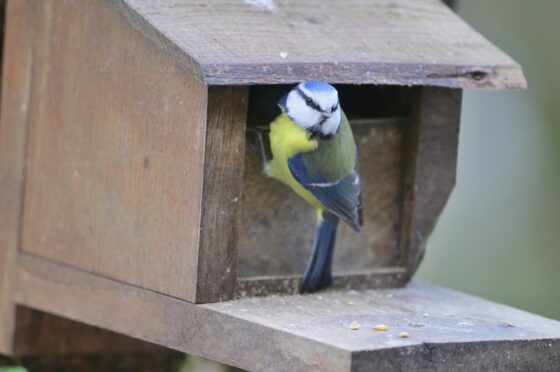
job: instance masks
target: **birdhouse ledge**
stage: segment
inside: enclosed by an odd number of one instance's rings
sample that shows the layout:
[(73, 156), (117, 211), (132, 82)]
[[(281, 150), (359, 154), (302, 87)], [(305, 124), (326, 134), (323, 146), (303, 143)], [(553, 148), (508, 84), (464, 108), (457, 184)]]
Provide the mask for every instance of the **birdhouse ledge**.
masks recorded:
[[(190, 304), (159, 294), (133, 288), (93, 275), (54, 264), (45, 264), (33, 258), (24, 257), (20, 274), (23, 289), (16, 298), (18, 303), (34, 308), (144, 339), (153, 343), (202, 356), (250, 370), (283, 371), (489, 371), (557, 371), (560, 367), (560, 322), (442, 288), (414, 281), (403, 289), (331, 292), (317, 295), (275, 296), (201, 305)], [(93, 306), (81, 306), (84, 302), (92, 304), (110, 304), (112, 310), (103, 315)], [(60, 306), (52, 307), (51, 294), (57, 294)], [(77, 308), (82, 309), (79, 314), (72, 312)], [(83, 296), (91, 291), (92, 296)]]

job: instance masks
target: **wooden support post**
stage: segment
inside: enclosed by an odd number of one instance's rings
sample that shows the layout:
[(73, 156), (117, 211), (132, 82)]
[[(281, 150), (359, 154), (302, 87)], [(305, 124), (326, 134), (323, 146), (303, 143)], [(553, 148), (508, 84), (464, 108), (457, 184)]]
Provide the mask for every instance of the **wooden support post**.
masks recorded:
[(196, 303), (213, 302), (231, 299), (235, 293), (238, 254), (237, 245), (241, 214), (241, 201), (245, 147), (245, 122), (247, 109), (248, 87), (210, 87), (208, 93), (208, 103), (204, 168), (201, 226), (197, 273)]
[(406, 135), (404, 190), (400, 243), (403, 260), (402, 264), (408, 268), (408, 274), (411, 278), (418, 266), (423, 256), (426, 241), (433, 230), (441, 212), (455, 184), (461, 101), (462, 90), (424, 87), (417, 89), (413, 102), (412, 123)]
[(6, 16), (6, 31), (4, 41), (4, 54), (0, 127), (0, 317), (0, 353), (9, 354), (13, 353), (13, 338), (15, 326), (15, 305), (12, 298), (15, 285), (17, 267), (16, 263), (17, 253), (20, 243), (21, 218), (23, 199), (25, 171), (25, 155), (28, 111), (30, 104), (30, 89), (32, 77), (32, 41), (33, 25), (30, 21), (30, 5), (28, 1), (11, 1), (7, 3)]

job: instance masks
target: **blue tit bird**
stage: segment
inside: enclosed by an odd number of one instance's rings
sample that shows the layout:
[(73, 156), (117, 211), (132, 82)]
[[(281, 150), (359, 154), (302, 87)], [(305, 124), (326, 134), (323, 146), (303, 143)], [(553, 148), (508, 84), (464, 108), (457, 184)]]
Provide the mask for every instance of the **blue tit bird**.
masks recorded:
[(311, 255), (300, 288), (300, 293), (311, 293), (331, 285), (332, 281), (331, 268), (337, 230), (340, 218), (358, 232), (362, 228), (361, 191), (357, 150), (352, 131), (346, 116), (339, 105), (338, 91), (332, 86), (324, 82), (308, 81), (299, 84), (280, 100), (279, 105), (282, 112), (270, 125), (269, 137), (272, 159), (265, 164), (265, 174), (284, 183), (317, 210), (317, 225)]

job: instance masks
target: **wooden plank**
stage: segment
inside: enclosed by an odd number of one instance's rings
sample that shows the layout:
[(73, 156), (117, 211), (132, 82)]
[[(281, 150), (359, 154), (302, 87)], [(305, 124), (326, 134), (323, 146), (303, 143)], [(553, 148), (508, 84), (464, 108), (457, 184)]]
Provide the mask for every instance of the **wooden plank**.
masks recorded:
[(101, 1), (66, 1), (34, 1), (34, 24), (36, 28), (34, 75), (31, 100), (28, 172), (23, 227), (23, 250), (37, 255), (136, 285), (192, 301), (195, 297), (201, 204), (207, 94), (207, 88), (177, 66), (174, 60), (140, 35), (111, 7)]
[(406, 135), (406, 161), (404, 173), (404, 191), (400, 243), (402, 255), (402, 263), (408, 267), (410, 278), (414, 274), (423, 256), (426, 242), (434, 227), (455, 185), (462, 94), (461, 90), (454, 90), (434, 88), (422, 88), (416, 90), (412, 123)]
[[(494, 370), (526, 370), (555, 371), (560, 368), (560, 322), (452, 291), (415, 282), (403, 289), (356, 291), (331, 291), (316, 295), (278, 296), (246, 299), (211, 304), (197, 305), (131, 286), (23, 254), (21, 261), (16, 299), (18, 303), (180, 350), (251, 370), (345, 371), (384, 370), (453, 371), (465, 370), (466, 365), (471, 371)], [(385, 324), (390, 327), (385, 333), (371, 330), (374, 324)], [(360, 329), (352, 331), (348, 328), (352, 320), (360, 323)], [(407, 331), (410, 338), (399, 338), (398, 333)]]
[(14, 352), (18, 357), (31, 356), (55, 356), (84, 354), (123, 353), (166, 353), (166, 349), (159, 346), (95, 327), (90, 326), (64, 318), (19, 306), (17, 310), (17, 322)]
[(220, 85), (235, 85), (293, 83), (310, 79), (341, 83), (404, 85), (424, 85), (461, 88), (524, 88), (526, 84), (520, 66), (470, 27), (441, 2), (433, 0), (354, 0), (347, 2), (332, 0), (312, 0), (296, 2), (287, 0), (257, 0), (251, 1), (229, 0), (196, 1), (110, 0), (139, 31), (175, 58), (180, 65), (206, 83)]
[(237, 274), (238, 251), (237, 247), (240, 224), (241, 200), (243, 177), (243, 166), (245, 147), (245, 129), (248, 89), (240, 87), (211, 87), (208, 93), (208, 106), (204, 168), (200, 245), (198, 257), (196, 302), (214, 302), (230, 299), (234, 296)]
[[(333, 290), (350, 290), (379, 289), (402, 287), (406, 284), (409, 279), (405, 268), (397, 267), (387, 267), (368, 270), (348, 272), (333, 275)], [(238, 279), (237, 284), (237, 298), (266, 296), (282, 294), (287, 294), (294, 295), (299, 293), (299, 287), (302, 279), (302, 275), (288, 275), (278, 276), (264, 275), (253, 277), (243, 277)]]
[[(523, 371), (557, 372), (560, 368), (560, 342), (556, 339), (541, 339), (543, 340), (495, 341), (464, 343), (427, 343), (421, 348), (388, 349), (374, 353), (368, 352), (358, 352), (352, 361), (352, 371), (366, 372), (373, 371), (407, 371), (452, 372), (484, 372), (489, 371), (500, 372)], [(408, 353), (408, 358), (403, 358), (401, 353)]]
[(12, 299), (13, 290), (15, 286), (16, 258), (20, 243), (21, 221), (21, 213), (24, 193), (26, 132), (30, 100), (30, 89), (31, 81), (33, 24), (30, 17), (29, 1), (11, 1), (7, 3), (5, 28), (1, 110), (0, 123), (0, 212), (0, 271), (0, 354), (10, 354), (13, 350), (13, 340), (15, 316), (15, 306)]
[(309, 371), (318, 369), (342, 371), (350, 369), (350, 358), (348, 352), (317, 342), (310, 342), (303, 337), (296, 337), (282, 330), (271, 329), (263, 322), (254, 322), (247, 316), (239, 317), (244, 311), (237, 309), (230, 315), (228, 301), (217, 307), (213, 304), (197, 305), (111, 280), (24, 254), (22, 254), (19, 275), (20, 285), (17, 292), (17, 300), (19, 304), (120, 333), (192, 354), (202, 356), (250, 370), (296, 370)]

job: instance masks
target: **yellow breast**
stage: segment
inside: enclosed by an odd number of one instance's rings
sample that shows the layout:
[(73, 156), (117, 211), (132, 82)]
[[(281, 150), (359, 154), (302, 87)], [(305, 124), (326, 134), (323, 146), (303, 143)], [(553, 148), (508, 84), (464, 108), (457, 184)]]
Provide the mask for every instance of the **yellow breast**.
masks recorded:
[(302, 128), (297, 125), (285, 115), (281, 114), (270, 124), (270, 142), (273, 158), (267, 165), (265, 172), (267, 175), (275, 178), (292, 188), (295, 192), (312, 205), (319, 209), (323, 208), (321, 203), (293, 177), (288, 167), (288, 159), (300, 153), (312, 151), (317, 149), (318, 143), (316, 140), (310, 139), (308, 133)]

